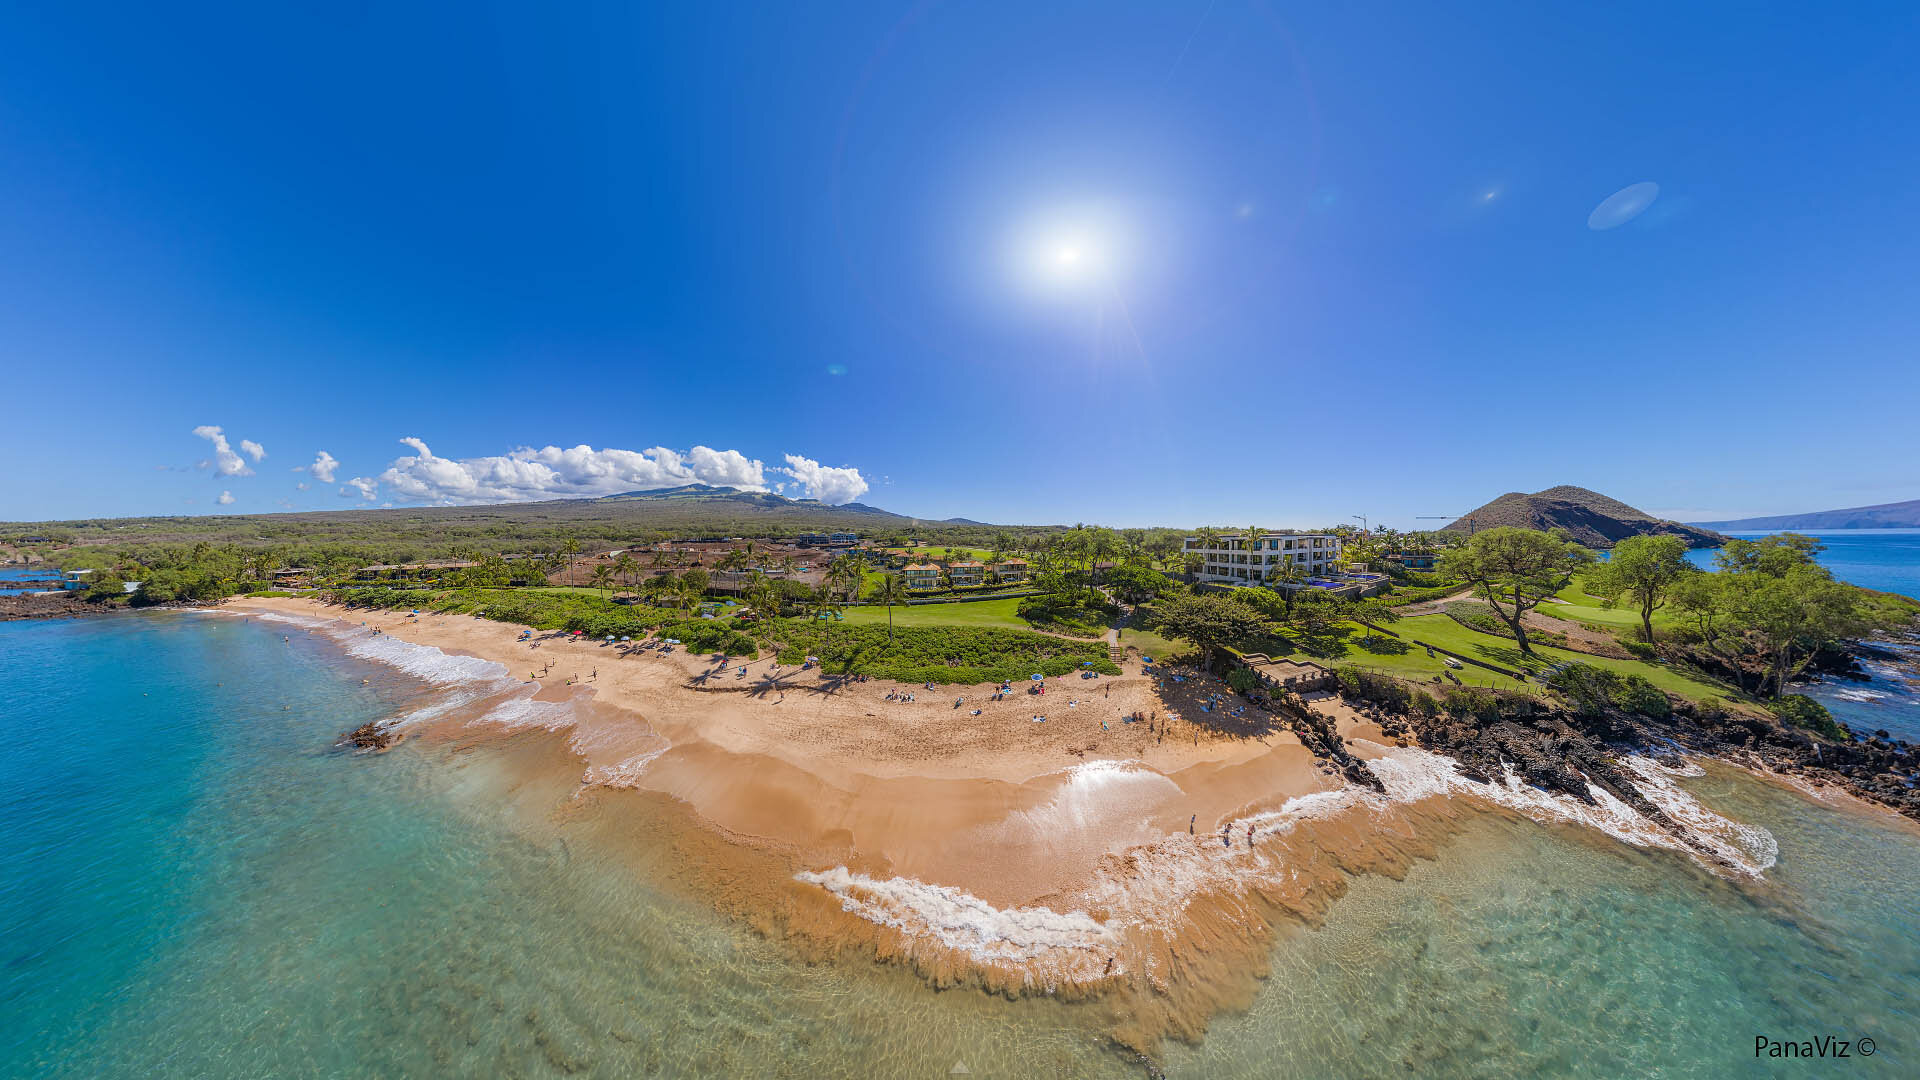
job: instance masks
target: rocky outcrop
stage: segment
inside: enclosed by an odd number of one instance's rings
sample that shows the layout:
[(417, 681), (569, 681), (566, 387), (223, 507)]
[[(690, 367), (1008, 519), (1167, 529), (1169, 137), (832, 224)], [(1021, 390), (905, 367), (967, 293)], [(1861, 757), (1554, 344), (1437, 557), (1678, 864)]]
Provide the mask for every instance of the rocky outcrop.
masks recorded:
[(382, 727), (378, 721), (367, 723), (340, 736), (338, 745), (350, 746), (358, 750), (379, 751), (384, 750), (400, 741), (400, 736), (390, 727)]
[(1850, 742), (1824, 739), (1765, 716), (1699, 707), (1675, 698), (1672, 716), (1658, 720), (1610, 709), (1587, 716), (1518, 695), (1499, 698), (1496, 709), (1478, 716), (1428, 715), (1398, 711), (1380, 702), (1356, 702), (1356, 708), (1378, 722), (1388, 737), (1413, 739), (1425, 748), (1454, 758), (1463, 777), (1485, 783), (1504, 777), (1507, 768), (1530, 784), (1592, 803), (1590, 785), (1606, 791), (1685, 841), (1687, 835), (1641, 794), (1630, 772), (1617, 763), (1619, 754), (1679, 748), (1823, 786), (1830, 784), (1920, 821), (1920, 749), (1883, 731)]
[(1726, 538), (1710, 530), (1657, 518), (1619, 501), (1584, 488), (1563, 485), (1532, 494), (1509, 492), (1446, 525), (1443, 531), (1475, 532), (1494, 527), (1514, 527), (1539, 530), (1564, 529), (1578, 542), (1587, 547), (1607, 548), (1631, 536), (1661, 534), (1679, 536), (1694, 548), (1718, 547)]
[(10, 621), (27, 619), (71, 617), (104, 613), (114, 609), (105, 604), (89, 602), (71, 593), (0, 596), (0, 621)]
[(1326, 761), (1350, 782), (1383, 793), (1384, 785), (1364, 761), (1353, 755), (1339, 735), (1335, 721), (1292, 703), (1285, 703), (1280, 706), (1281, 714), (1300, 740), (1314, 755), (1317, 761)]

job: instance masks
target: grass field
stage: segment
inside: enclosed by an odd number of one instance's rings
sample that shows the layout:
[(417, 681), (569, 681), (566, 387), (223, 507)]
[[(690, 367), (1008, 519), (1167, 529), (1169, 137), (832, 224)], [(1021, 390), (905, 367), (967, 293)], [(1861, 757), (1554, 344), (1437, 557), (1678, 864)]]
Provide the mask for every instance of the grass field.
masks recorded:
[(1624, 674), (1640, 674), (1661, 689), (1696, 700), (1709, 696), (1724, 696), (1729, 692), (1726, 688), (1686, 676), (1660, 664), (1593, 656), (1535, 644), (1536, 657), (1525, 656), (1511, 641), (1469, 629), (1445, 615), (1436, 614), (1402, 620), (1392, 628), (1404, 638), (1417, 639), (1481, 660), (1534, 674), (1552, 665), (1572, 661), (1609, 669)]
[[(946, 604), (932, 604), (913, 607), (895, 606), (892, 610), (894, 626), (997, 626), (1030, 630), (1030, 625), (1016, 615), (1019, 598), (1002, 599)], [(880, 606), (847, 607), (844, 621), (853, 624), (870, 624), (887, 625), (887, 609)]]
[[(1635, 631), (1636, 640), (1640, 622), (1637, 610), (1628, 605), (1603, 608), (1604, 600), (1586, 593), (1584, 579), (1578, 577), (1555, 595), (1565, 603), (1544, 602), (1536, 609), (1543, 615), (1583, 622), (1608, 631)], [(1674, 618), (1666, 609), (1655, 610), (1652, 620), (1657, 630), (1672, 623)]]
[(1439, 655), (1429, 657), (1424, 649), (1412, 643), (1415, 639), (1475, 659), (1538, 676), (1552, 666), (1565, 662), (1577, 662), (1626, 674), (1640, 674), (1661, 689), (1696, 701), (1708, 696), (1727, 696), (1729, 689), (1683, 675), (1663, 665), (1595, 656), (1536, 644), (1534, 656), (1523, 655), (1511, 640), (1471, 630), (1442, 613), (1404, 619), (1392, 625), (1403, 641), (1369, 641), (1352, 625), (1337, 655), (1328, 656), (1294, 653), (1292, 659), (1328, 664), (1349, 664), (1386, 674), (1426, 682), (1450, 671), (1467, 685), (1539, 692), (1538, 681), (1522, 682), (1489, 670), (1469, 665), (1462, 669), (1450, 669)]
[(1138, 648), (1144, 655), (1151, 656), (1157, 660), (1167, 657), (1178, 656), (1194, 651), (1195, 646), (1181, 639), (1166, 637), (1151, 630), (1128, 628), (1121, 633), (1119, 642), (1122, 646)]

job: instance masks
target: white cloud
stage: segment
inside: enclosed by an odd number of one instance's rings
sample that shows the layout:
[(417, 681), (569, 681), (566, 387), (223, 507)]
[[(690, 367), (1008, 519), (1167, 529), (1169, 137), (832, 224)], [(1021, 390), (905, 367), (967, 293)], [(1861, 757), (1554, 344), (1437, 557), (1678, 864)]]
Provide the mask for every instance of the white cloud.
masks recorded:
[(339, 463), (331, 454), (324, 450), (319, 450), (315, 461), (308, 465), (295, 466), (292, 471), (309, 473), (322, 483), (334, 483), (335, 473)]
[[(221, 426), (203, 425), (192, 429), (195, 436), (209, 440), (214, 447), (214, 458), (209, 462), (200, 463), (201, 468), (212, 466), (222, 476), (246, 476), (254, 474), (241, 457), (230, 446)], [(243, 439), (242, 446), (251, 452), (257, 450), (261, 452), (254, 457), (256, 461), (265, 454), (258, 444)]]
[(305, 491), (309, 489), (310, 485), (306, 482), (303, 481), (296, 484), (296, 490)]
[(230, 491), (223, 490), (216, 500), (219, 505), (232, 505), (236, 500)]
[(349, 498), (358, 497), (364, 500), (371, 501), (375, 496), (377, 489), (377, 481), (371, 478), (361, 477), (349, 478), (346, 486), (339, 488), (340, 497)]
[(661, 447), (638, 451), (580, 445), (566, 450), (552, 445), (539, 449), (522, 447), (506, 455), (454, 460), (435, 456), (421, 438), (410, 437), (399, 440), (416, 453), (396, 459), (377, 479), (404, 500), (432, 502), (501, 502), (590, 497), (699, 483), (753, 490), (766, 490), (766, 470), (762, 463), (736, 451), (697, 446), (684, 453)]
[(839, 505), (857, 500), (871, 489), (856, 467), (839, 468), (822, 466), (817, 461), (788, 453), (785, 458), (789, 468), (775, 470), (792, 476), (806, 487), (810, 497), (831, 505)]
[(251, 440), (244, 439), (240, 442), (241, 450), (257, 463), (267, 456), (263, 446)]

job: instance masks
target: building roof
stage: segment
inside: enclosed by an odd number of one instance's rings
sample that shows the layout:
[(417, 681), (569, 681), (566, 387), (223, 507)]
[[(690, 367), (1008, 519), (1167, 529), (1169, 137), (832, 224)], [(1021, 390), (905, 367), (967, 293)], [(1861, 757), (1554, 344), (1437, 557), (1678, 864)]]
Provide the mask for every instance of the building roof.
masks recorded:
[(999, 566), (1022, 565), (1028, 565), (1026, 560), (1016, 558), (1004, 560), (994, 564)]
[(950, 568), (975, 567), (983, 567), (984, 564), (976, 561), (960, 561), (949, 564)]
[(940, 568), (936, 565), (926, 564), (911, 564), (903, 568), (905, 572), (926, 571), (938, 572)]

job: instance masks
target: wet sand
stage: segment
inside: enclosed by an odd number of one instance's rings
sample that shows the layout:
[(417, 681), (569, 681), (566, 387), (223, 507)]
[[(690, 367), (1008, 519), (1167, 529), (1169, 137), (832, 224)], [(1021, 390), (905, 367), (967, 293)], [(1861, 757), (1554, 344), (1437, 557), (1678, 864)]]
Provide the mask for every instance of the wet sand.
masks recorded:
[[(471, 617), (351, 611), (285, 598), (235, 601), (227, 609), (321, 621), (352, 636), (376, 629), (394, 639), (502, 665), (481, 697), (407, 726), (413, 737), (465, 751), (494, 746), (529, 764), (527, 791), (572, 790), (563, 803), (526, 806), (526, 812), (583, 826), (612, 843), (649, 846), (648, 866), (673, 865), (678, 884), (762, 931), (823, 957), (848, 953), (908, 964), (934, 983), (1089, 1000), (1121, 1043), (1151, 1055), (1166, 1036), (1195, 1040), (1218, 1009), (1244, 1007), (1259, 984), (1277, 927), (1317, 920), (1356, 873), (1403, 875), (1416, 859), (1432, 855), (1466, 813), (1494, 811), (1476, 800), (1427, 797), (1448, 790), (1416, 775), (1412, 799), (1382, 799), (1348, 785), (1261, 713), (1200, 713), (1199, 701), (1227, 688), (1209, 677), (1156, 678), (1131, 659), (1119, 677), (1049, 679), (1048, 693), (993, 699), (993, 686), (933, 688), (845, 680), (759, 661), (745, 665), (578, 640)], [(1318, 702), (1363, 758), (1396, 753), (1372, 725), (1333, 699)]]

